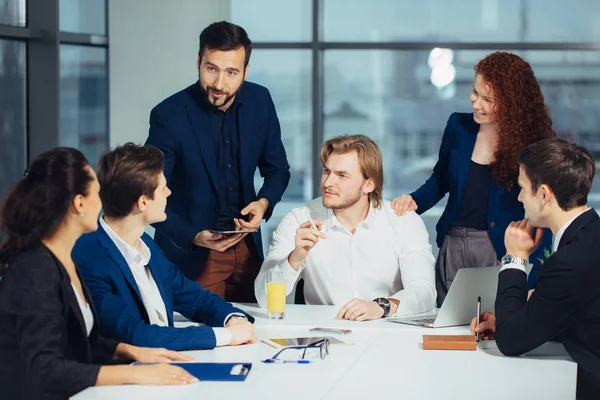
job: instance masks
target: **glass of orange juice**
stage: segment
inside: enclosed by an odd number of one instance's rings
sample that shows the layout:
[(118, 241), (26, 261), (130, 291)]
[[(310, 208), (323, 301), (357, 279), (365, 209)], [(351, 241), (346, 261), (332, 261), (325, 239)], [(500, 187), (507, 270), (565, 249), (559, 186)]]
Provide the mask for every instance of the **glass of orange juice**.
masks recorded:
[(278, 270), (269, 270), (267, 277), (267, 303), (268, 319), (283, 319), (285, 315), (286, 295), (286, 285), (283, 273)]

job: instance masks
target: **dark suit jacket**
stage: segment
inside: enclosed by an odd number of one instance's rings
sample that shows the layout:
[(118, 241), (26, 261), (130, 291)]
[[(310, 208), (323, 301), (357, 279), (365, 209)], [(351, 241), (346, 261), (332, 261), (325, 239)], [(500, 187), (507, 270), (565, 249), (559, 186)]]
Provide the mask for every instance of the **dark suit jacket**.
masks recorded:
[(578, 390), (581, 398), (600, 399), (600, 269), (598, 261), (598, 245), (600, 241), (600, 219), (594, 209), (584, 213), (574, 220), (565, 231), (560, 241), (558, 249), (545, 263), (539, 274), (536, 290), (527, 302), (526, 276), (522, 271), (511, 269), (504, 270), (499, 275), (497, 298), (495, 303), (496, 317), (496, 341), (502, 354), (517, 356), (531, 350), (550, 340), (559, 339), (579, 367), (579, 379)]
[[(166, 222), (155, 224), (155, 241), (163, 250), (168, 259), (179, 267), (188, 278), (195, 280), (199, 275), (210, 252), (207, 248), (194, 246), (192, 242), (197, 233), (205, 229), (215, 228), (218, 204), (217, 163), (213, 135), (209, 130), (208, 117), (201, 104), (203, 100), (198, 81), (192, 85), (164, 100), (151, 111), (149, 135), (146, 143), (160, 148), (165, 156), (164, 172), (172, 194), (168, 201)], [(269, 209), (265, 215), (265, 219), (269, 218), (275, 206), (281, 199), (290, 179), (289, 167), (281, 138), (280, 126), (272, 99), (267, 89), (259, 85), (245, 81), (237, 96), (242, 105), (239, 109), (239, 170), (242, 198), (244, 205), (263, 197), (269, 201)], [(265, 181), (257, 196), (254, 185), (254, 176), (257, 166)], [(258, 256), (262, 259), (263, 253), (260, 232), (252, 234)]]
[[(150, 324), (148, 315), (142, 301), (139, 290), (129, 266), (119, 250), (100, 224), (97, 231), (82, 236), (74, 247), (73, 256), (98, 308), (103, 335), (127, 343), (143, 347), (164, 347), (171, 350), (182, 350), (214, 348), (217, 342), (211, 326), (222, 327), (225, 319), (231, 313), (245, 313), (229, 304), (216, 295), (201, 288), (199, 284), (186, 278), (176, 266), (168, 261), (160, 249), (146, 233), (142, 238), (151, 251), (151, 258), (148, 265), (165, 304), (169, 327), (162, 327)], [(173, 311), (177, 311), (189, 319), (207, 324), (208, 326), (177, 328), (173, 327)], [(247, 316), (253, 322), (253, 317)]]
[[(458, 213), (461, 203), (470, 162), (479, 128), (478, 124), (474, 121), (472, 113), (453, 113), (449, 118), (443, 136), (438, 159), (431, 176), (420, 188), (411, 194), (418, 206), (417, 213), (421, 214), (428, 210), (436, 204), (449, 192), (449, 197), (445, 209), (436, 226), (437, 234), (436, 242), (439, 248)], [(524, 219), (524, 206), (518, 200), (519, 189), (517, 183), (509, 193), (502, 183), (498, 187), (493, 179), (490, 188), (487, 217), (487, 225), (490, 238), (499, 260), (506, 254), (504, 242), (504, 233), (510, 222)], [(537, 251), (530, 258), (533, 268), (529, 276), (529, 286), (534, 288), (543, 255), (543, 249), (551, 250), (552, 235), (550, 230), (546, 230), (543, 240)]]
[(65, 399), (96, 383), (97, 376), (101, 365), (111, 363), (118, 341), (101, 338), (98, 332), (97, 314), (86, 286), (82, 283), (85, 296), (94, 314), (94, 326), (88, 338), (85, 324), (67, 272), (62, 265), (46, 247), (42, 244), (19, 255), (8, 267), (0, 283), (0, 397), (8, 399)]

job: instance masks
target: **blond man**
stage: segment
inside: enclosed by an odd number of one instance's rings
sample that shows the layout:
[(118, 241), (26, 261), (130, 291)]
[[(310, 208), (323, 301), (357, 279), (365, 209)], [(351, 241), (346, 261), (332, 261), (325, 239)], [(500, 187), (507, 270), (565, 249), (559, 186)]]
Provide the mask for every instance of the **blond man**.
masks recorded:
[(321, 151), (322, 172), (321, 183), (322, 196), (286, 214), (276, 230), (267, 256), (255, 281), (255, 294), (260, 305), (266, 306), (266, 282), (268, 271), (275, 269), (283, 272), (288, 295), (300, 277), (304, 277), (304, 296), (307, 304), (337, 305), (341, 307), (337, 315), (338, 319), (363, 321), (394, 315), (408, 315), (430, 311), (434, 307), (436, 295), (433, 257), (427, 231), (421, 218), (413, 211), (401, 216), (395, 215), (388, 201), (382, 200), (383, 172), (381, 152), (373, 140), (363, 135), (346, 135), (327, 140)]

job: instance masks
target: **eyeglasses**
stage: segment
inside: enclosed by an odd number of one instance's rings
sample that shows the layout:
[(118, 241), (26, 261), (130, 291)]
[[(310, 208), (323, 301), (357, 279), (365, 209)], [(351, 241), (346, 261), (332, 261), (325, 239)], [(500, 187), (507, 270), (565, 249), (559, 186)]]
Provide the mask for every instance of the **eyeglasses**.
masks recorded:
[(274, 355), (270, 360), (277, 360), (281, 353), (287, 350), (294, 349), (299, 350), (303, 350), (302, 354), (301, 359), (304, 360), (308, 349), (319, 348), (320, 359), (325, 359), (329, 353), (329, 347), (330, 341), (326, 338), (304, 346), (294, 346), (286, 347), (281, 350)]

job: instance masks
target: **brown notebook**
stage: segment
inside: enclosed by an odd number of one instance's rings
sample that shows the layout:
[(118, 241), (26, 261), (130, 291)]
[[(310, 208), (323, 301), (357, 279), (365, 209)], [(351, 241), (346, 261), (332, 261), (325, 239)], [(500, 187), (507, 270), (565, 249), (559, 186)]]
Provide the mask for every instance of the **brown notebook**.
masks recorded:
[(476, 350), (477, 344), (474, 335), (423, 335), (423, 350)]

